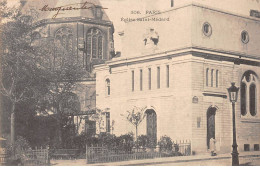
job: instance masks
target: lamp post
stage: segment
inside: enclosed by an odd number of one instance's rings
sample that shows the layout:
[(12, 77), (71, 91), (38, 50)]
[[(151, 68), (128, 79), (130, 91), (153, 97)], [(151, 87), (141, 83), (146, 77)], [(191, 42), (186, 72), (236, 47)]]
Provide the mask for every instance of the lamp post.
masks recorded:
[(231, 155), (232, 153), (232, 166), (239, 166), (239, 160), (237, 148), (238, 147), (236, 139), (236, 133), (235, 116), (235, 102), (237, 101), (239, 88), (236, 87), (234, 82), (232, 82), (231, 85), (231, 87), (227, 89), (229, 94), (230, 101), (232, 104), (232, 115), (233, 119), (232, 117), (233, 125), (233, 146), (232, 144), (233, 149)]

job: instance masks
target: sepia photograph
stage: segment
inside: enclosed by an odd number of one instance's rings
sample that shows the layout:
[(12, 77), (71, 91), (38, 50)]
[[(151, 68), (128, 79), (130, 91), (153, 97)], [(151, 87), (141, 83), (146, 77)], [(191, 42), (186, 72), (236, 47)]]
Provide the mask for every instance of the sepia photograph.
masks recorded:
[(0, 166), (209, 166), (260, 166), (260, 0), (82, 0), (0, 0)]

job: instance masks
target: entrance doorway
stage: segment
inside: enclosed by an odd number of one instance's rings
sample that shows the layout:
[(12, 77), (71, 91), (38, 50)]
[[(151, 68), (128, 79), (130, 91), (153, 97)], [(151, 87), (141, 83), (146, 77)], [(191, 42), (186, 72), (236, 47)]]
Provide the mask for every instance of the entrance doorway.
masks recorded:
[(207, 112), (207, 147), (209, 150), (210, 146), (210, 139), (213, 138), (215, 139), (215, 118), (216, 110), (218, 110), (214, 107), (210, 107)]
[(152, 144), (149, 145), (153, 146), (156, 146), (157, 142), (157, 116), (155, 111), (151, 109), (149, 109), (145, 112), (147, 116), (147, 132), (148, 142)]

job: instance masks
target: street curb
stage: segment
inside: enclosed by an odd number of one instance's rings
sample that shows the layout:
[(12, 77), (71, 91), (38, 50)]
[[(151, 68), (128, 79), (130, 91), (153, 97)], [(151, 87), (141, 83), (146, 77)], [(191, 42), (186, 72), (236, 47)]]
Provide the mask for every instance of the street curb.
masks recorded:
[(184, 160), (168, 161), (158, 162), (142, 163), (134, 164), (120, 165), (121, 166), (131, 166), (146, 165), (158, 164), (171, 163), (177, 163), (188, 162), (201, 161), (205, 161), (217, 159), (217, 160), (220, 159), (227, 159), (232, 157), (221, 157), (219, 158), (210, 158), (198, 159)]
[[(204, 161), (217, 160), (228, 159), (230, 158), (231, 160), (231, 155), (229, 156), (219, 157), (215, 156), (215, 157), (199, 158), (192, 159), (180, 160), (172, 160), (157, 162), (140, 162), (139, 164), (138, 160), (134, 161), (130, 161), (132, 162), (136, 162), (137, 163), (125, 164), (119, 164), (122, 163), (127, 163), (127, 161), (118, 162), (120, 163), (115, 165), (118, 166), (143, 166), (148, 165), (159, 164), (176, 163), (190, 162), (199, 161)], [(113, 164), (114, 162), (110, 163), (101, 163), (93, 164), (90, 166), (113, 166)], [(239, 158), (256, 157), (260, 157), (260, 154), (254, 154), (250, 155), (240, 155)], [(157, 158), (155, 159), (159, 159), (161, 158)]]
[[(168, 161), (158, 162), (142, 163), (135, 164), (119, 165), (120, 166), (131, 166), (146, 165), (158, 164), (171, 163), (178, 163), (187, 162), (202, 161), (216, 160), (227, 159), (231, 158), (231, 156), (229, 157), (222, 157), (212, 158), (196, 159), (184, 160)], [(260, 155), (242, 155), (244, 156), (239, 156), (239, 158), (254, 157), (260, 157)]]

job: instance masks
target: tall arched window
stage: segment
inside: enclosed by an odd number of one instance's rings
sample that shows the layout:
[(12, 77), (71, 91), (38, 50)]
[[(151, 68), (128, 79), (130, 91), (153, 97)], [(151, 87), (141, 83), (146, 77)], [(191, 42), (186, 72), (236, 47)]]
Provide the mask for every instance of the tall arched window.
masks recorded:
[(106, 79), (106, 86), (107, 94), (109, 97), (110, 93), (110, 79)]
[(214, 79), (214, 69), (211, 69), (211, 87), (213, 87)]
[(257, 98), (258, 94), (257, 93), (258, 79), (255, 73), (251, 71), (246, 71), (242, 77), (241, 84), (240, 96), (241, 94), (241, 114), (244, 116), (249, 113), (253, 116), (255, 116), (257, 113), (257, 108), (258, 102)]
[(240, 91), (241, 93), (241, 113), (243, 116), (246, 115), (247, 111), (246, 113), (246, 85), (247, 84), (243, 83), (242, 82)]
[(58, 68), (62, 66), (66, 61), (70, 61), (74, 59), (72, 56), (73, 54), (73, 33), (71, 29), (66, 27), (61, 27), (63, 28), (58, 29), (55, 34), (55, 53), (54, 64), (55, 68)]
[(219, 76), (219, 70), (216, 70), (216, 87), (218, 87), (219, 83), (218, 85), (219, 82), (219, 78), (218, 80)]
[(209, 78), (208, 79), (209, 73), (209, 68), (207, 68), (206, 71), (206, 86), (208, 86)]
[(88, 30), (87, 35), (87, 48), (86, 46), (87, 52), (87, 56), (91, 57), (92, 58), (96, 58), (103, 59), (103, 37), (102, 33), (99, 29), (95, 28), (92, 28)]
[(56, 31), (55, 35), (55, 39), (56, 45), (61, 45), (58, 47), (60, 47), (70, 53), (72, 53), (73, 49), (73, 35), (72, 30), (66, 27), (62, 28), (61, 28)]
[(256, 86), (255, 84), (251, 84), (249, 89), (250, 101), (249, 99), (250, 105), (250, 114), (253, 116), (257, 115), (256, 114)]

